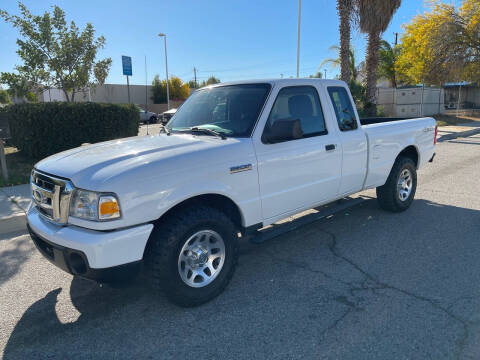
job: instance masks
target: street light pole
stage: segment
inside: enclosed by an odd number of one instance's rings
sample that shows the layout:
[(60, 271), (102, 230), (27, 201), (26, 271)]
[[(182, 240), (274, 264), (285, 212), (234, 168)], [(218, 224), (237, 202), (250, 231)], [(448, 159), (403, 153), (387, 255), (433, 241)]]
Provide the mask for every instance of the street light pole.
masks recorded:
[(169, 89), (168, 67), (167, 54), (166, 35), (167, 34), (161, 33), (159, 33), (158, 36), (160, 37), (164, 37), (164, 41), (165, 57), (166, 75), (166, 81), (167, 99), (167, 110), (170, 110), (170, 106)]
[(300, 37), (301, 19), (301, 0), (299, 0), (298, 19), (297, 38), (297, 67), (296, 71), (297, 79), (299, 76), (299, 65), (300, 47)]

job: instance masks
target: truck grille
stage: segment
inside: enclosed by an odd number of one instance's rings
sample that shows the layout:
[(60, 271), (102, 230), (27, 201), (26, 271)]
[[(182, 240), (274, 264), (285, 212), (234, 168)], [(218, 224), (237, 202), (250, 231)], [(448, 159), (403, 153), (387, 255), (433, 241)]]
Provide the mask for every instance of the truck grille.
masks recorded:
[(63, 224), (67, 223), (68, 219), (70, 199), (72, 192), (74, 188), (70, 181), (47, 175), (36, 170), (32, 170), (31, 183), (33, 204), (38, 210), (40, 214), (49, 220), (59, 224)]

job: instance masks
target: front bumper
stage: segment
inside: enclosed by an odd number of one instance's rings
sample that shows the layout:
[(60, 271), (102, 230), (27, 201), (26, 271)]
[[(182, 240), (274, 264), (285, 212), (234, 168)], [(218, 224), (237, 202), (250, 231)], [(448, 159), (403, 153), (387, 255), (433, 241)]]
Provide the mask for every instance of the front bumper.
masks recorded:
[(142, 260), (145, 247), (153, 227), (151, 223), (114, 231), (96, 231), (73, 226), (62, 226), (56, 225), (43, 218), (32, 205), (27, 214), (28, 228), (35, 245), (44, 256), (57, 266), (69, 273), (105, 282), (115, 274), (136, 266), (135, 264)]
[(137, 261), (122, 265), (106, 268), (98, 269), (94, 269), (89, 266), (88, 261), (84, 253), (80, 251), (60, 246), (40, 237), (27, 225), (32, 240), (39, 251), (43, 256), (55, 265), (65, 271), (73, 275), (77, 275), (82, 277), (100, 282), (117, 282), (132, 278), (139, 272), (141, 262)]

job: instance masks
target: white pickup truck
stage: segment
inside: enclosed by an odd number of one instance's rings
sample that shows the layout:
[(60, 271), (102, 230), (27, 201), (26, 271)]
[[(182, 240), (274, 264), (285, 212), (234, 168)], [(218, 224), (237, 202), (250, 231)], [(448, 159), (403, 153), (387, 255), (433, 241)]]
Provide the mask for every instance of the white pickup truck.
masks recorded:
[(161, 288), (173, 302), (183, 306), (194, 306), (212, 299), (224, 289), (232, 277), (237, 259), (237, 241), (263, 227), (299, 212), (336, 200), (365, 189), (376, 188), (380, 207), (394, 212), (406, 210), (413, 201), (417, 183), (416, 170), (433, 159), (436, 140), (436, 121), (431, 118), (403, 119), (369, 119), (360, 121), (347, 85), (341, 81), (310, 79), (278, 79), (226, 83), (199, 89), (187, 100), (159, 135), (128, 138), (79, 147), (49, 157), (36, 164), (31, 177), (33, 203), (28, 212), (28, 228), (39, 251), (53, 263), (69, 273), (103, 282), (130, 277), (143, 263), (155, 288)]

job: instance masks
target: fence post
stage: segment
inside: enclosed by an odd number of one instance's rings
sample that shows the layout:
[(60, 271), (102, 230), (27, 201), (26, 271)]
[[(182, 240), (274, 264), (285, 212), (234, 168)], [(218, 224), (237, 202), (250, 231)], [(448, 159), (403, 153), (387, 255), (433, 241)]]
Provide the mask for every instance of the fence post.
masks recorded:
[(439, 88), (438, 107), (438, 114), (442, 113), (441, 112), (441, 93), (442, 89), (440, 88)]
[(423, 118), (424, 114), (424, 91), (425, 87), (424, 80), (422, 84), (422, 88), (421, 105), (421, 115)]
[(4, 148), (3, 141), (4, 140), (0, 139), (0, 159), (2, 171), (2, 174), (6, 184), (7, 182), (8, 184), (8, 172), (6, 162), (5, 152)]
[(460, 81), (459, 88), (459, 92), (458, 96), (457, 105), (456, 117), (458, 118), (459, 114), (460, 103), (461, 91), (461, 87), (462, 85)]

